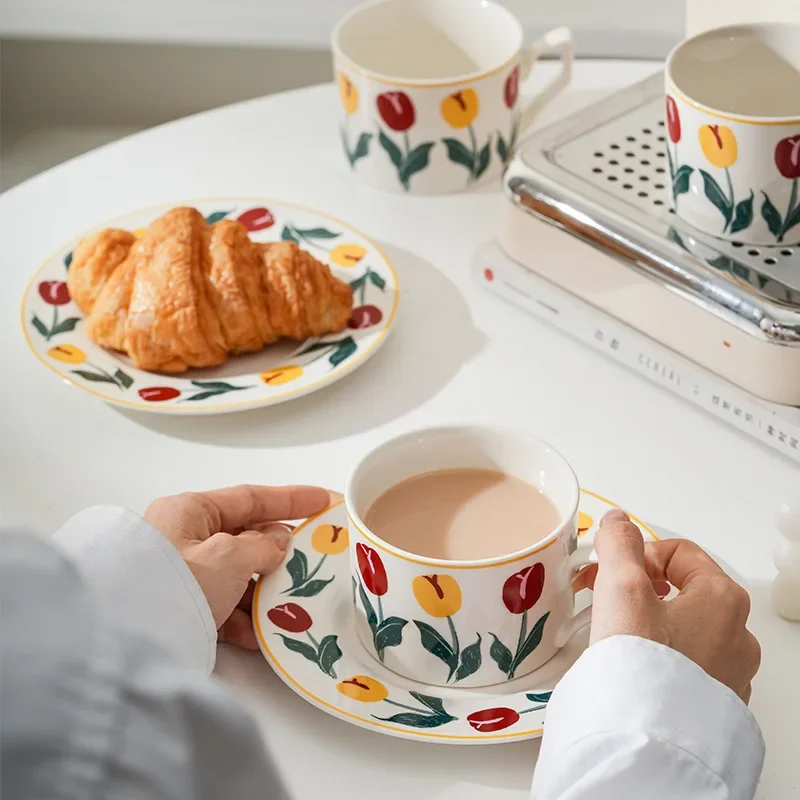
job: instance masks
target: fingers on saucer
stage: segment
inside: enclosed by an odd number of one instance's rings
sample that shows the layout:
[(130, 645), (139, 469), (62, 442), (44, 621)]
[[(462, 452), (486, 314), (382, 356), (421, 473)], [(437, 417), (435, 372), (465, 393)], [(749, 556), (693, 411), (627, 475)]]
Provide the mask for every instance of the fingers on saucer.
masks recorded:
[(241, 485), (233, 487), (201, 493), (203, 500), (212, 506), (218, 515), (219, 530), (234, 531), (246, 529), (269, 521), (305, 519), (326, 509), (331, 503), (331, 493), (326, 489), (310, 486), (277, 486)]

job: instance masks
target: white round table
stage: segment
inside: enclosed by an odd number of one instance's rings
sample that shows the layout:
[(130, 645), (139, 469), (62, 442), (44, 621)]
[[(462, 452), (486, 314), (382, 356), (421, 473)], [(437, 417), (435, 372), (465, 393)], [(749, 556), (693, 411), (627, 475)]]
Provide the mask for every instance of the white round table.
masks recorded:
[[(469, 267), (476, 246), (491, 238), (505, 201), (495, 187), (447, 198), (382, 195), (354, 181), (339, 152), (336, 127), (338, 100), (332, 86), (318, 86), (223, 108), (147, 131), (63, 164), (0, 196), (0, 305), (2, 384), (0, 395), (0, 520), (52, 531), (72, 513), (94, 503), (117, 503), (140, 511), (155, 496), (246, 482), (311, 482), (341, 489), (350, 466), (369, 447), (404, 430), (449, 421), (500, 422), (543, 435), (568, 457), (586, 487), (627, 506), (665, 533), (681, 533), (706, 547), (748, 585), (753, 597), (752, 628), (763, 644), (764, 657), (751, 702), (767, 740), (767, 758), (758, 798), (787, 798), (799, 792), (797, 712), (800, 706), (800, 628), (774, 616), (769, 607), (774, 514), (781, 503), (799, 498), (800, 480), (791, 463), (565, 336), (500, 302), (471, 281)], [(306, 204), (346, 220), (384, 245), (398, 272), (403, 293), (396, 328), (382, 352), (348, 379), (303, 399), (259, 411), (205, 418), (173, 418), (117, 410), (61, 384), (28, 352), (19, 325), (20, 298), (33, 271), (49, 253), (81, 231), (135, 208), (196, 198), (234, 195), (273, 197)], [(475, 749), (408, 742), (351, 727), (312, 708), (283, 685), (259, 655), (222, 650), (218, 670), (259, 720), (269, 749), (294, 800), (346, 794), (350, 799), (420, 797), (453, 800), (526, 798), (538, 748), (534, 741)], [(544, 122), (652, 73), (659, 65), (628, 62), (579, 62), (573, 87), (546, 111)], [(542, 82), (554, 67), (544, 63), (533, 79)]]

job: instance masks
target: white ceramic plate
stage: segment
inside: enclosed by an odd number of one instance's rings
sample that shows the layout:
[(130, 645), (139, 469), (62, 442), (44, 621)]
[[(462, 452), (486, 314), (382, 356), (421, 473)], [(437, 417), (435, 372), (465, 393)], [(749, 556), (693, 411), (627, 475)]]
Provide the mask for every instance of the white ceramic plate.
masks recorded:
[[(261, 242), (293, 239), (324, 263), (328, 263), (336, 276), (350, 283), (354, 291), (354, 311), (347, 329), (340, 333), (300, 343), (283, 341), (256, 353), (232, 357), (224, 364), (214, 369), (192, 370), (180, 376), (167, 376), (136, 369), (126, 356), (106, 350), (90, 341), (83, 332), (82, 315), (70, 298), (65, 281), (75, 245), (90, 232), (78, 237), (54, 253), (37, 271), (27, 289), (22, 302), (22, 323), (24, 334), (33, 354), (62, 380), (112, 404), (158, 413), (219, 413), (271, 405), (310, 393), (342, 378), (371, 357), (385, 341), (395, 315), (399, 297), (397, 277), (391, 263), (378, 246), (347, 224), (313, 210), (279, 201), (238, 197), (188, 201), (210, 221), (237, 219), (247, 227), (253, 240)], [(124, 228), (138, 233), (175, 204), (137, 211), (98, 226)]]
[[(253, 616), (256, 635), (263, 655), (282, 680), (296, 693), (321, 710), (350, 723), (381, 733), (415, 740), (453, 744), (490, 744), (538, 737), (542, 734), (546, 704), (557, 682), (587, 645), (587, 630), (573, 638), (557, 656), (534, 673), (490, 687), (460, 688), (421, 685), (391, 672), (367, 654), (355, 634), (352, 618), (354, 584), (350, 574), (346, 512), (341, 502), (296, 529), (292, 549), (282, 569), (259, 579), (254, 595)], [(590, 546), (599, 518), (615, 504), (597, 495), (582, 489), (579, 525), (582, 546)], [(648, 527), (633, 516), (647, 538), (658, 539)]]

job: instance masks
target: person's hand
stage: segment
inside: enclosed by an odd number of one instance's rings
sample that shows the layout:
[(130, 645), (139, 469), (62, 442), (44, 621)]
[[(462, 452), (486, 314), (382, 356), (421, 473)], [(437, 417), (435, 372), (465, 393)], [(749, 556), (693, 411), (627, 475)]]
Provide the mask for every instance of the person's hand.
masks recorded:
[[(581, 584), (594, 587), (591, 643), (614, 635), (627, 634), (655, 641), (677, 650), (703, 668), (708, 674), (729, 687), (747, 703), (751, 693), (751, 682), (760, 665), (761, 650), (757, 640), (746, 628), (751, 601), (746, 590), (732, 580), (707, 553), (690, 541), (677, 539), (645, 543), (640, 530), (622, 510), (613, 510), (604, 516), (594, 542), (599, 564), (581, 575)], [(673, 599), (661, 600), (659, 586), (665, 580), (680, 591)]]
[(332, 496), (326, 489), (298, 486), (286, 487), (239, 486), (205, 493), (188, 493), (156, 500), (147, 510), (144, 518), (162, 533), (176, 548), (196, 578), (209, 603), (221, 642), (228, 642), (249, 649), (258, 649), (250, 616), (254, 584), (253, 573), (268, 574), (282, 563), (292, 537), (291, 526), (275, 521), (304, 519), (323, 510), (331, 504)]

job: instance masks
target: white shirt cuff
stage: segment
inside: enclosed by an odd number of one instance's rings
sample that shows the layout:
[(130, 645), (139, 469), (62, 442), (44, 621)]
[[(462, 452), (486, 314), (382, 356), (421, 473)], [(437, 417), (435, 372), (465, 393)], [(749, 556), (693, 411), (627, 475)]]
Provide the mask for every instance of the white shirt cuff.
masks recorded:
[(215, 663), (217, 632), (209, 605), (196, 579), (175, 548), (161, 533), (136, 514), (120, 507), (98, 506), (81, 512), (69, 520), (54, 536), (53, 541), (74, 560), (112, 618), (121, 625), (155, 639), (181, 663), (211, 672)]
[(647, 797), (752, 799), (763, 764), (765, 748), (762, 734), (750, 710), (730, 689), (708, 675), (702, 668), (672, 648), (634, 636), (615, 636), (589, 647), (561, 680), (548, 703), (545, 732), (533, 785), (533, 798), (566, 798)]

